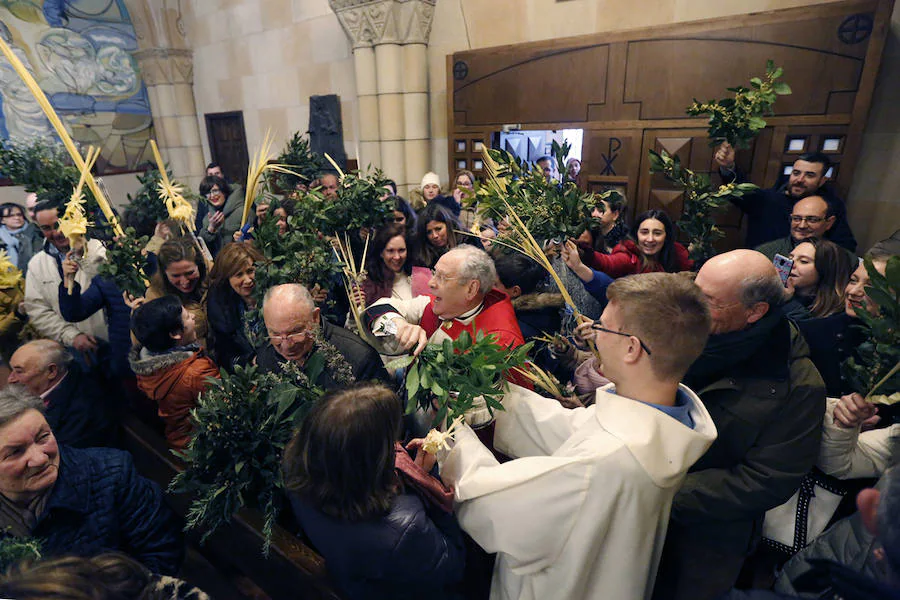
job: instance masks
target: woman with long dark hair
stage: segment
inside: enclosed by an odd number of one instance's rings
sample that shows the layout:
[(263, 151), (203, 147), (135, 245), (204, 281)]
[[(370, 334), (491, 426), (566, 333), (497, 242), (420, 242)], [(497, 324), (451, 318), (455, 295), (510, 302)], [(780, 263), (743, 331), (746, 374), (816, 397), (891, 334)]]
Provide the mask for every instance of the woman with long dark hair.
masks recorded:
[(459, 244), (456, 232), (462, 228), (459, 222), (451, 213), (437, 203), (430, 203), (419, 212), (416, 233), (417, 252), (414, 264), (432, 269), (443, 254)]
[(632, 274), (654, 272), (676, 272), (688, 270), (693, 266), (686, 248), (676, 241), (674, 225), (665, 211), (653, 209), (643, 213), (637, 217), (631, 231), (631, 236), (615, 246), (610, 254), (595, 252), (589, 257), (587, 266), (615, 278)]
[(797, 319), (822, 319), (844, 311), (844, 293), (851, 276), (851, 264), (850, 255), (842, 248), (828, 240), (811, 238), (795, 246), (790, 255), (793, 263), (786, 285), (787, 292), (792, 298), (784, 309), (788, 316)]
[(410, 278), (412, 270), (412, 263), (408, 248), (408, 241), (404, 227), (397, 224), (391, 224), (378, 229), (374, 237), (367, 256), (366, 265), (367, 278), (362, 287), (366, 307), (380, 298), (395, 298), (407, 300), (412, 298)]
[(346, 598), (358, 599), (444, 597), (447, 587), (462, 580), (464, 564), (463, 538), (452, 512), (452, 493), (428, 473), (430, 466), (420, 457), (413, 461), (398, 441), (401, 429), (402, 407), (397, 396), (382, 385), (366, 384), (330, 392), (315, 404), (285, 451), (283, 465), (287, 491), (299, 525), (318, 551), (325, 557), (328, 570)]

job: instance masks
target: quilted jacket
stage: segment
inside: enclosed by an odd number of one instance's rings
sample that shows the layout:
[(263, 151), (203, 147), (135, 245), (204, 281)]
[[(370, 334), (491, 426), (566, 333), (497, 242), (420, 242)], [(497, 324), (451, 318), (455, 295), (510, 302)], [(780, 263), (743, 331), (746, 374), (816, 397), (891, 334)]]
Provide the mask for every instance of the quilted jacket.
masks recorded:
[(78, 554), (87, 556), (106, 551), (121, 551), (141, 562), (152, 571), (164, 574), (176, 574), (184, 556), (184, 546), (181, 532), (182, 524), (165, 502), (160, 487), (138, 474), (129, 453), (113, 449), (77, 449), (60, 445), (60, 463), (59, 475), (45, 509), (31, 534), (43, 540), (46, 555)]
[(137, 377), (138, 388), (158, 405), (158, 413), (165, 423), (165, 437), (170, 447), (179, 450), (184, 448), (190, 440), (192, 429), (190, 421), (190, 410), (195, 407), (199, 395), (208, 385), (207, 378), (219, 378), (219, 370), (209, 357), (202, 352), (181, 347), (164, 354), (146, 356), (142, 355), (140, 346), (135, 346), (130, 356), (131, 365)]
[(289, 494), (296, 517), (304, 532), (324, 557), (330, 573), (347, 599), (376, 599), (448, 598), (448, 587), (462, 579), (465, 561), (463, 537), (454, 516), (424, 505), (415, 493), (404, 493), (395, 498), (388, 514), (382, 517), (360, 522), (348, 522), (324, 514), (295, 494)]

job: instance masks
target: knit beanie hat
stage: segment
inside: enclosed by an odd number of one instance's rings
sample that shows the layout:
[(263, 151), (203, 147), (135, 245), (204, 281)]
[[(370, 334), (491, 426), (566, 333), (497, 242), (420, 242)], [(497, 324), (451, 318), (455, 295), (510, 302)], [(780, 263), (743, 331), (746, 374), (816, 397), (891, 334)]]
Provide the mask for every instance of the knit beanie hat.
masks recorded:
[(440, 181), (439, 177), (436, 173), (432, 172), (428, 172), (423, 176), (421, 183), (421, 187), (423, 190), (426, 185), (432, 184), (436, 185), (440, 188)]

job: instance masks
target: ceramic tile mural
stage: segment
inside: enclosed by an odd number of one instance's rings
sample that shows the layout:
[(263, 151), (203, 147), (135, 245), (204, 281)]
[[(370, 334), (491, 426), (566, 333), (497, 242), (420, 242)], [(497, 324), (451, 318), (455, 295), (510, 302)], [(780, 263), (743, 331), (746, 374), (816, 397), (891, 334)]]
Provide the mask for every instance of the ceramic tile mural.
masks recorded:
[[(149, 157), (148, 139), (154, 134), (147, 92), (132, 52), (137, 50), (136, 34), (123, 0), (0, 0), (0, 34), (34, 76), (76, 141), (84, 147), (91, 145), (102, 147), (102, 154), (97, 164), (100, 173), (130, 170)], [(6, 59), (0, 56), (0, 135), (4, 138), (56, 136), (37, 103)]]

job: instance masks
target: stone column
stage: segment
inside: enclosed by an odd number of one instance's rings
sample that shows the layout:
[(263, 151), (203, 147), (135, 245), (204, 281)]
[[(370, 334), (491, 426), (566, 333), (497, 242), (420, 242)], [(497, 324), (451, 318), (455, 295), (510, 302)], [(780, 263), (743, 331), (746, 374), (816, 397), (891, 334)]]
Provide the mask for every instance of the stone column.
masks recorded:
[(387, 175), (399, 184), (406, 183), (406, 178), (404, 113), (402, 48), (399, 44), (383, 43), (375, 46), (380, 134), (381, 167)]
[[(427, 62), (426, 48), (432, 20), (435, 0), (328, 0), (353, 45), (360, 116), (361, 148), (360, 166), (365, 166), (370, 160), (398, 183), (402, 195), (411, 187), (418, 187), (422, 175), (429, 170), (431, 158)], [(370, 78), (374, 73), (375, 97), (371, 95)], [(378, 155), (374, 152), (376, 135)], [(377, 117), (377, 130), (374, 124)]]
[(192, 68), (192, 52), (188, 50), (154, 48), (146, 50), (140, 50), (134, 53), (148, 91), (157, 142), (176, 179), (192, 188), (196, 188), (205, 172), (205, 167), (193, 93)]
[(381, 166), (379, 112), (377, 91), (376, 61), (374, 48), (369, 45), (353, 49), (356, 85), (358, 97), (358, 119), (360, 139), (359, 143), (360, 153), (358, 160), (360, 168), (363, 169), (370, 164), (374, 167)]
[(157, 142), (176, 179), (194, 190), (205, 173), (205, 166), (193, 92), (193, 53), (188, 46), (181, 16), (180, 2), (176, 0), (161, 0), (150, 2), (143, 0), (124, 0), (137, 34), (139, 50), (133, 53), (148, 91)]
[(408, 189), (419, 186), (422, 176), (431, 169), (431, 156), (427, 64), (426, 44), (409, 44), (403, 46), (404, 64), (404, 92), (403, 96), (404, 108), (404, 125), (405, 137), (404, 141), (406, 177), (403, 181)]

